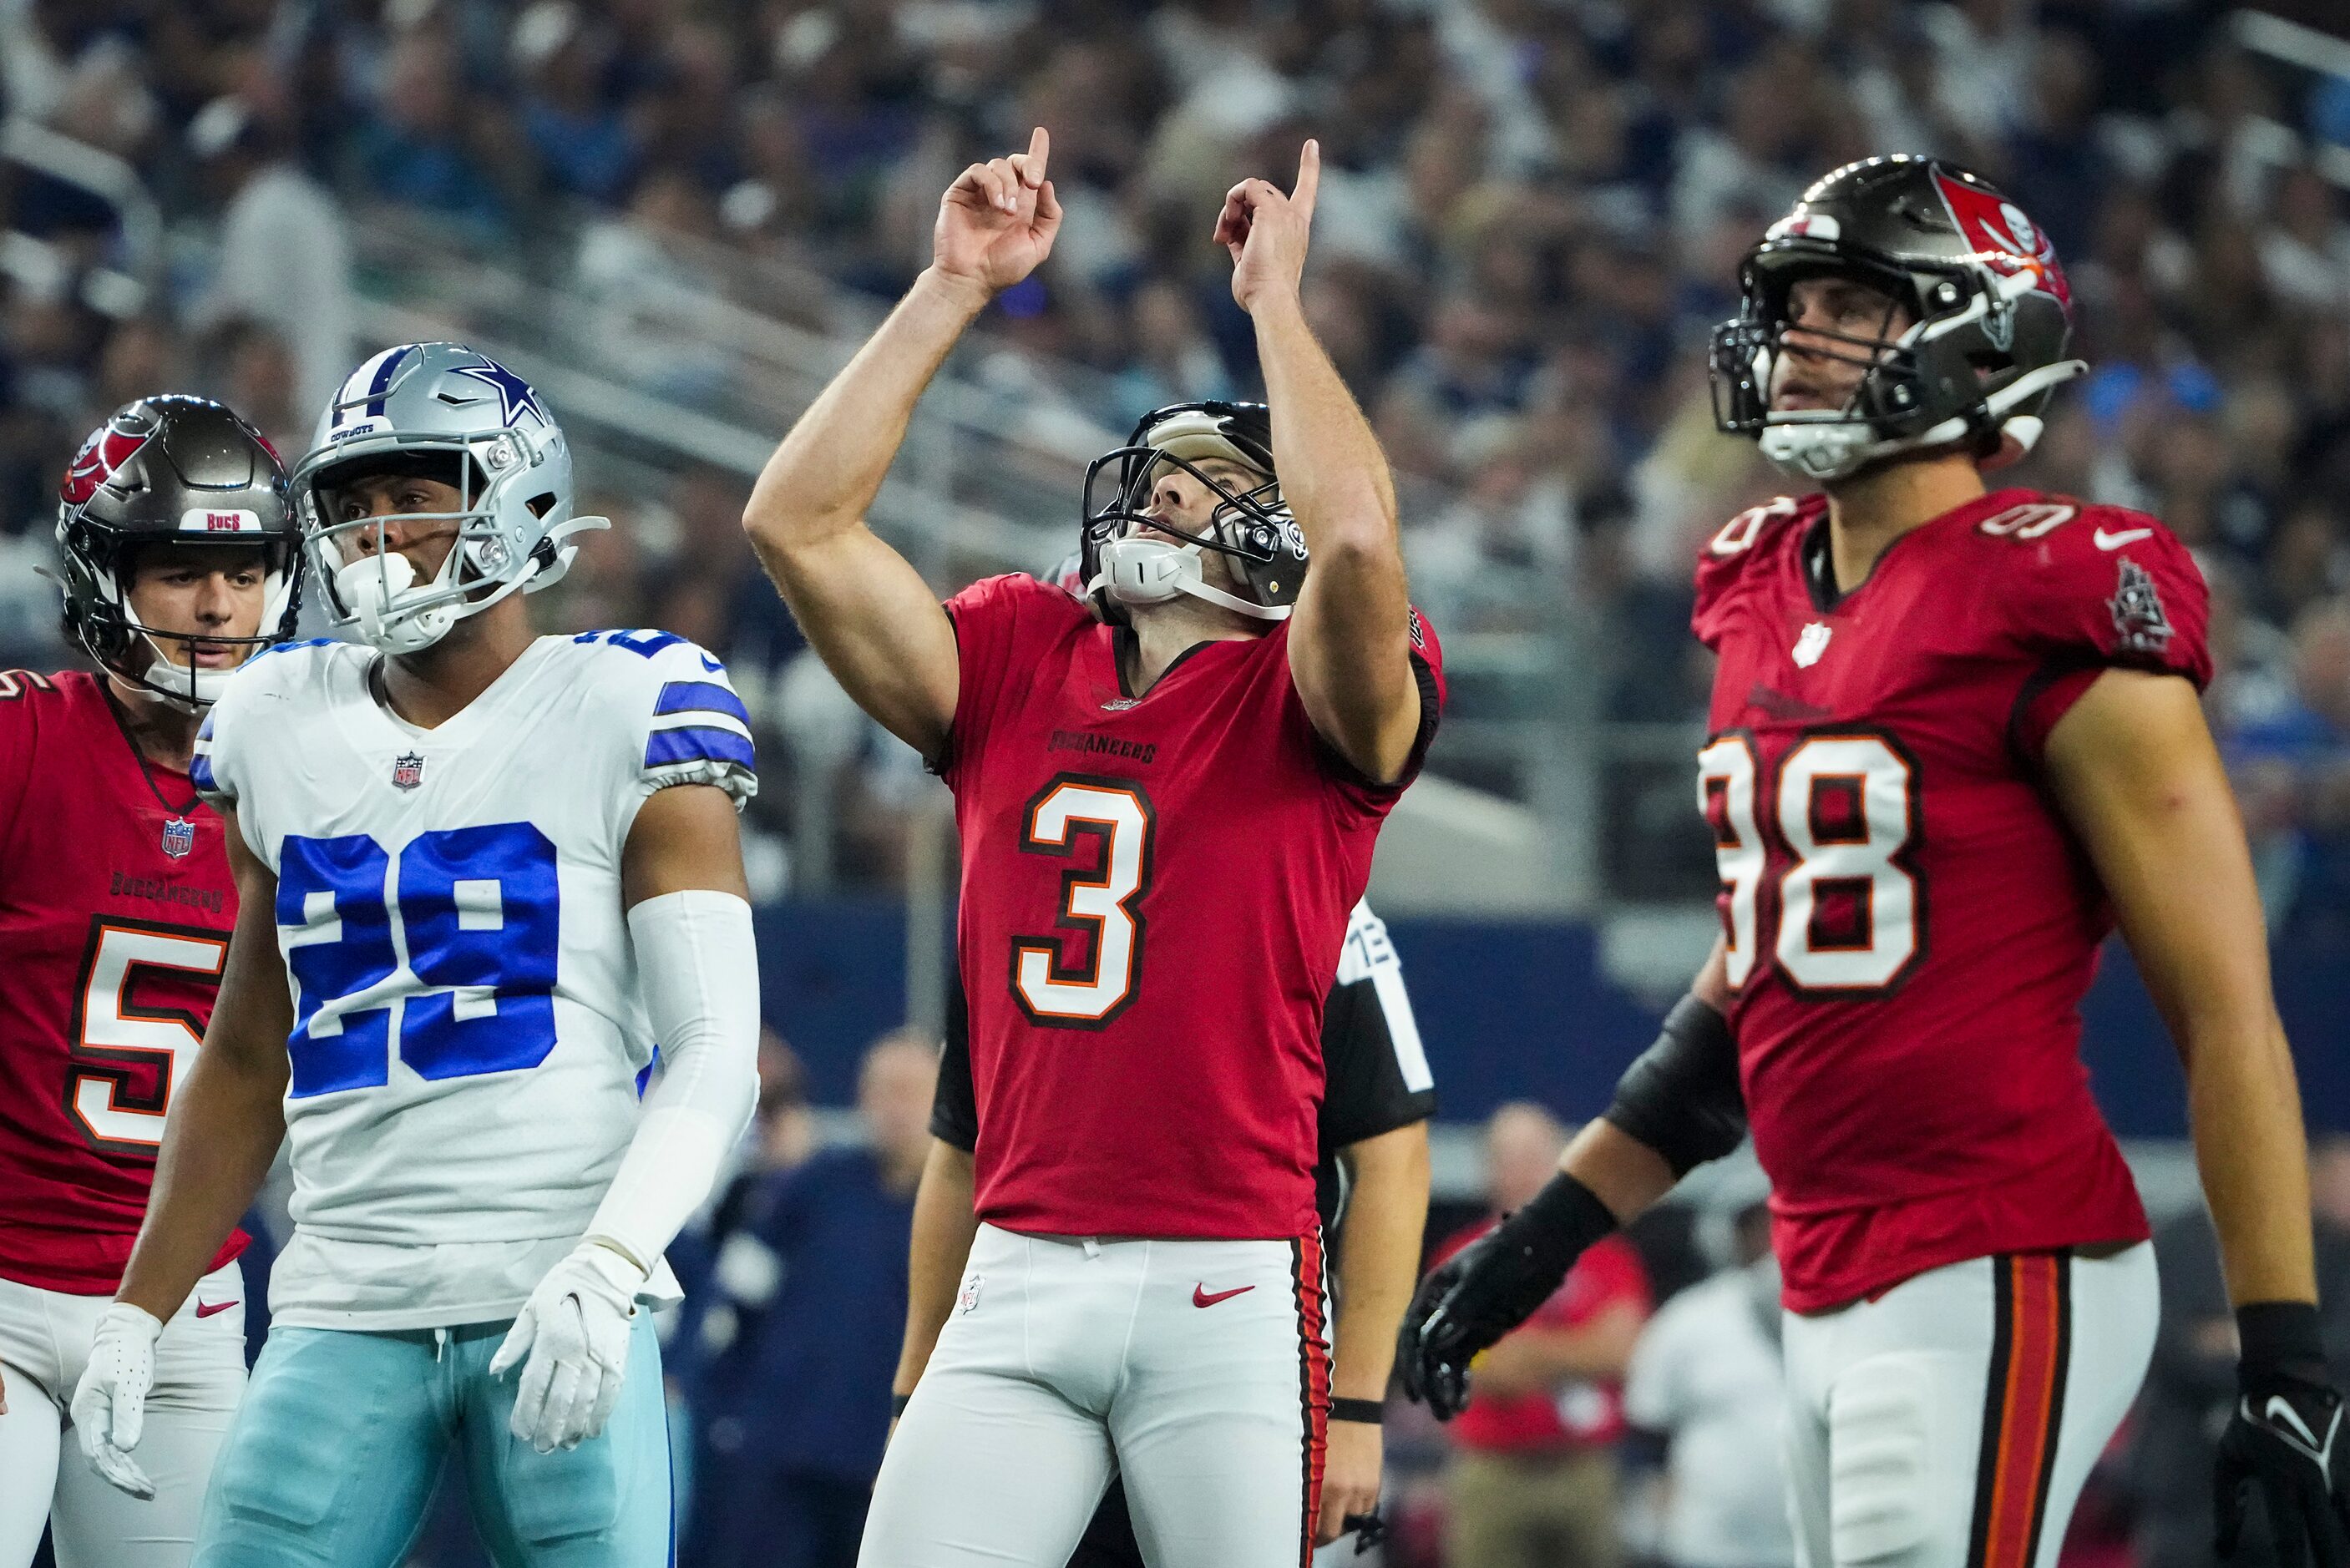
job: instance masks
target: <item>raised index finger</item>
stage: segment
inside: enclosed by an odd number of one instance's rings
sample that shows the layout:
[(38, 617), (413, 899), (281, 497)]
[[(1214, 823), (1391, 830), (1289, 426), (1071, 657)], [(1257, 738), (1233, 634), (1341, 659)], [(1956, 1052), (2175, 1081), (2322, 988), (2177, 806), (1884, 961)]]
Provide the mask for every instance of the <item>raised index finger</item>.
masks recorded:
[(1024, 160), (1015, 160), (1023, 182), (1033, 189), (1041, 186), (1045, 179), (1049, 149), (1049, 136), (1046, 129), (1040, 125), (1034, 129), (1030, 144)]
[(1292, 201), (1310, 216), (1318, 187), (1320, 156), (1317, 140), (1308, 138), (1302, 146), (1298, 175), (1292, 194)]

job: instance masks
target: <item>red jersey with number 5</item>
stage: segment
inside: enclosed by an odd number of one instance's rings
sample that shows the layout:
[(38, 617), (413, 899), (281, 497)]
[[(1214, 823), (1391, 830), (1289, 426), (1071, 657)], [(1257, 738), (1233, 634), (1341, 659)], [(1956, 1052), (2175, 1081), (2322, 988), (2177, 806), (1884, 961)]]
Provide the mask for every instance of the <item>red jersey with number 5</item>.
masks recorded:
[[(980, 1131), (974, 1154), (978, 1216), (1004, 1229), (1054, 1234), (1236, 1239), (1291, 1239), (1314, 1230), (1316, 1121), (1324, 1078), (1319, 1040), (1322, 1007), (1382, 820), (1403, 789), (1364, 781), (1315, 732), (1289, 674), (1286, 621), (1258, 639), (1202, 643), (1180, 657), (1140, 699), (1124, 688), (1116, 649), (1128, 632), (1103, 625), (1063, 588), (1021, 576), (977, 582), (948, 603), (960, 650), (960, 696), (941, 774), (954, 793), (962, 857), (959, 950), (970, 1014), (970, 1053)], [(1407, 782), (1433, 735), (1442, 696), (1439, 644), (1414, 611), (1409, 628), (1422, 716)]]
[[(0, 943), (7, 982), (0, 987), (0, 1278), (71, 1294), (109, 1294), (116, 1289), (146, 1209), (157, 1150), (173, 1086), (185, 1075), (211, 1012), (237, 906), (218, 815), (199, 802), (185, 774), (157, 766), (149, 778), (96, 678), (77, 672), (47, 676), (0, 671)], [(235, 1233), (213, 1266), (236, 1256), (246, 1238)]]
[(1791, 1309), (1818, 1311), (1872, 1293), (1925, 1270), (1991, 1253), (2145, 1239), (2147, 1220), (2078, 1055), (2079, 1005), (2112, 919), (2104, 893), (2040, 775), (2041, 746), (2058, 719), (2106, 667), (2127, 666), (2208, 681), (2206, 587), (2187, 550), (2152, 517), (2008, 489), (1954, 509), (1896, 541), (1862, 584), (1838, 599), (1827, 567), (1825, 499), (1783, 500), (1742, 514), (1713, 539), (1698, 566), (1695, 632), (1719, 657), (1699, 794), (1717, 843), (1735, 1034), (1756, 1150), (1773, 1184), (1774, 1240)]

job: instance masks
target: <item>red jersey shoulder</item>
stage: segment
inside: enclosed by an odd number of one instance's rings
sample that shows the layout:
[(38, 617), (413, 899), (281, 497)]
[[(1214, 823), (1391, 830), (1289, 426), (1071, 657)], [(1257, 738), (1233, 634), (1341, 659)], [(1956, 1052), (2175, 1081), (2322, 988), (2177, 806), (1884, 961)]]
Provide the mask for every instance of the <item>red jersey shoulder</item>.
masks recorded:
[(93, 676), (74, 670), (47, 674), (19, 669), (0, 670), (0, 813), (13, 814), (28, 786), (39, 738), (44, 731), (85, 722), (92, 712), (104, 713), (104, 699)]
[(1967, 550), (1994, 574), (2012, 634), (2029, 650), (2051, 660), (2085, 664), (2120, 664), (2185, 676), (2201, 688), (2213, 674), (2208, 644), (2209, 589), (2199, 567), (2184, 544), (2158, 518), (2126, 508), (2092, 504), (2058, 494), (2015, 491), (1994, 497), (1995, 504), (1968, 532)]
[(1712, 536), (1700, 553), (1695, 572), (1695, 601), (1691, 620), (1692, 631), (1709, 647), (1716, 647), (1725, 627), (1726, 611), (1742, 585), (1757, 579), (1767, 562), (1796, 545), (1826, 507), (1825, 496), (1815, 494), (1801, 498), (1782, 496), (1740, 513)]
[(945, 607), (957, 629), (959, 639), (1006, 639), (1032, 627), (1061, 628), (1092, 620), (1092, 615), (1083, 601), (1061, 587), (1019, 572), (977, 579), (945, 601)]

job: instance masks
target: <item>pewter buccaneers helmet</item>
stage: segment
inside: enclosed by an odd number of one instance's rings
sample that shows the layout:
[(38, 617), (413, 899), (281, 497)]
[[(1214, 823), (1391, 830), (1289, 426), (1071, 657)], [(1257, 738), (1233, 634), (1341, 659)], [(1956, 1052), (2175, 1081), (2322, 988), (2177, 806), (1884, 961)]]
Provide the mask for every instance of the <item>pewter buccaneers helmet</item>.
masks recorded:
[[(2048, 237), (2016, 205), (1981, 178), (1952, 163), (1898, 154), (1848, 164), (1814, 183), (1746, 258), (1741, 269), (1742, 312), (1712, 333), (1711, 371), (1717, 423), (1721, 430), (1755, 438), (1766, 458), (1793, 474), (1815, 481), (1837, 479), (1903, 452), (1963, 445), (1981, 460), (2018, 458), (2038, 441), (2045, 404), (2054, 386), (2087, 370), (2085, 361), (2069, 357), (2070, 290)], [(1804, 329), (1805, 338), (1828, 345), (1814, 351), (1868, 369), (1849, 403), (1841, 410), (1772, 410), (1772, 370), (1785, 348), (1791, 288), (1798, 280), (1822, 275), (1849, 277), (1885, 292), (1911, 314), (1915, 324), (1890, 340)]]
[[(1263, 404), (1206, 401), (1167, 406), (1142, 416), (1125, 444), (1093, 461), (1084, 482), (1079, 591), (1105, 620), (1123, 618), (1122, 606), (1162, 602), (1181, 592), (1261, 620), (1285, 620), (1296, 602), (1308, 560), (1304, 534), (1282, 498), (1274, 462), (1269, 410)], [(1154, 485), (1172, 467), (1192, 475), (1219, 498), (1206, 533), (1191, 535), (1148, 514)], [(1228, 558), (1251, 597), (1242, 597), (1202, 580), (1201, 553), (1212, 550)], [(1263, 479), (1252, 488), (1237, 491), (1199, 465), (1218, 459), (1240, 464)], [(1116, 487), (1098, 509), (1094, 504), (1097, 479), (1114, 472)], [(1180, 544), (1137, 536), (1145, 525), (1174, 537)]]
[(138, 550), (151, 545), (262, 546), (265, 600), (257, 635), (245, 639), (207, 634), (202, 641), (244, 649), (244, 657), (293, 635), (298, 612), (302, 557), (299, 529), (288, 512), (286, 471), (264, 437), (225, 406), (203, 397), (163, 395), (134, 400), (117, 410), (84, 443), (60, 485), (57, 524), (65, 629), (99, 665), (119, 678), (188, 707), (213, 702), (234, 670), (203, 670), (172, 661), (156, 639), (168, 635), (140, 624), (127, 597)]
[[(536, 591), (560, 579), (576, 552), (576, 534), (610, 525), (601, 517), (574, 517), (571, 462), (566, 438), (531, 386), (510, 369), (463, 344), (434, 342), (401, 345), (376, 354), (351, 373), (321, 419), (311, 450), (294, 471), (292, 495), (334, 624), (387, 653), (413, 653), (436, 642), (461, 618), (478, 613), (516, 591)], [(462, 495), (454, 512), (341, 519), (337, 492), (357, 480), (388, 474), (420, 475), (452, 484)], [(388, 523), (421, 526), (457, 525), (457, 540), (432, 581), (418, 583), (405, 556), (380, 547)]]

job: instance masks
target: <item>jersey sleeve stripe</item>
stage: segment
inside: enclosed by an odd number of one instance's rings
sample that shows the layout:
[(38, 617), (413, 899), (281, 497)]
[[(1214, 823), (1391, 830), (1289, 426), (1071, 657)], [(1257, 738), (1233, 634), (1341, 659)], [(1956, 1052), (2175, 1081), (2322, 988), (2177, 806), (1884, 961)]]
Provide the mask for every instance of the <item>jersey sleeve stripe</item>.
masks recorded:
[(647, 768), (701, 761), (733, 763), (746, 769), (755, 768), (755, 753), (752, 741), (732, 730), (713, 725), (695, 725), (656, 731), (649, 739), (643, 763)]
[(714, 712), (729, 715), (748, 727), (751, 721), (746, 707), (733, 691), (726, 686), (716, 682), (685, 680), (669, 682), (660, 689), (655, 707), (656, 716), (682, 712)]

